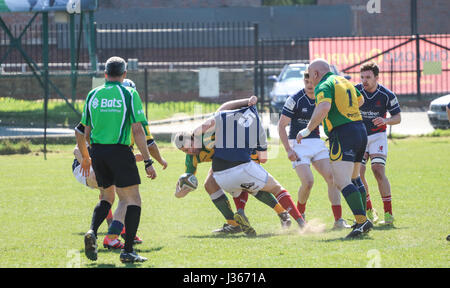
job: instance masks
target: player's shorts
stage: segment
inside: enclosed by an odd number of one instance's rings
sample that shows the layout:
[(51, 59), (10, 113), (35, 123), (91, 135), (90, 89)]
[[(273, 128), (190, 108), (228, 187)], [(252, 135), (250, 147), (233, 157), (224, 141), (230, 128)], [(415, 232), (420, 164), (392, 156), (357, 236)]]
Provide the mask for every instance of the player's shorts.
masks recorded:
[(139, 184), (141, 183), (139, 174), (134, 154), (132, 152), (129, 146), (117, 144), (106, 145), (102, 144), (93, 144), (91, 152), (92, 167), (93, 167), (96, 177), (97, 182), (99, 187), (107, 188), (113, 185), (121, 188)]
[[(94, 189), (93, 188), (87, 185), (87, 181), (86, 177), (82, 175), (81, 170), (81, 164), (76, 160), (78, 159), (74, 159), (74, 161), (72, 165), (72, 170), (73, 174), (78, 182), (92, 189)], [(91, 165), (90, 169), (90, 173), (94, 173), (94, 172)]]
[(369, 155), (379, 154), (384, 156), (387, 157), (388, 147), (387, 135), (386, 132), (379, 132), (368, 136), (368, 140), (367, 144), (366, 151)]
[(293, 169), (300, 165), (305, 164), (309, 165), (313, 162), (324, 159), (329, 159), (329, 153), (328, 149), (325, 145), (325, 142), (319, 138), (310, 138), (306, 139), (302, 139), (300, 144), (294, 139), (289, 140), (291, 146), (298, 156), (297, 160), (292, 162)]
[(213, 176), (218, 185), (225, 191), (229, 193), (234, 197), (238, 197), (243, 189), (251, 193), (255, 193), (262, 189), (266, 185), (268, 178), (268, 172), (261, 166), (253, 161), (251, 161), (225, 170), (213, 172)]
[(367, 144), (367, 132), (365, 127), (361, 120), (355, 122), (351, 122), (334, 128), (330, 133), (329, 137), (330, 153), (329, 151), (331, 161), (337, 161), (362, 162)]

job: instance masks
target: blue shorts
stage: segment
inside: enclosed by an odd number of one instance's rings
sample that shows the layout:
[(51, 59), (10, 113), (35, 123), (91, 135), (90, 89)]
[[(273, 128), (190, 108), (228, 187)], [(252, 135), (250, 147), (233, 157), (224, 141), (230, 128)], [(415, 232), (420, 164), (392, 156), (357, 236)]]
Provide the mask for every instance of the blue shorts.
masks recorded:
[(367, 132), (365, 127), (362, 121), (355, 121), (357, 122), (352, 122), (336, 127), (331, 131), (329, 136), (330, 154), (330, 161), (337, 161), (362, 162), (365, 151), (367, 144)]

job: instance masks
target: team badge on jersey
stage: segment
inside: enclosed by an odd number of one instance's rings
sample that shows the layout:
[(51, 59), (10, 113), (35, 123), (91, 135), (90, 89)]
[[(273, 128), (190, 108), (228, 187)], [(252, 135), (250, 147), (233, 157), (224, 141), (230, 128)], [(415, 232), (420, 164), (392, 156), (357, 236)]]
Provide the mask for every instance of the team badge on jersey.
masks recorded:
[(97, 98), (95, 98), (92, 103), (92, 107), (95, 109), (98, 107), (99, 101)]
[(255, 183), (253, 182), (249, 183), (243, 183), (239, 186), (242, 188), (247, 190), (251, 188), (251, 187), (255, 185)]
[(378, 152), (383, 152), (383, 146), (381, 145), (380, 147), (379, 145)]
[(287, 109), (292, 110), (294, 109), (295, 105), (296, 104), (294, 99), (291, 97), (289, 97), (285, 103), (285, 105), (284, 105)]

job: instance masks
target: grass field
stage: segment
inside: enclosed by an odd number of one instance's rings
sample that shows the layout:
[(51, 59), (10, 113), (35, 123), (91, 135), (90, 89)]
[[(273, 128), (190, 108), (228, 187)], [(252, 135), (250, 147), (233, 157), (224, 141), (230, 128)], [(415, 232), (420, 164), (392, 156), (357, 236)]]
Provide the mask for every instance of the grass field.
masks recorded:
[[(44, 127), (44, 104), (42, 100), (36, 101), (21, 100), (5, 97), (0, 97), (0, 125)], [(148, 114), (148, 120), (153, 121), (172, 117), (175, 113), (180, 113), (192, 115), (196, 109), (201, 109), (201, 113), (209, 113), (215, 111), (219, 105), (214, 103), (205, 103), (193, 101), (183, 102), (172, 102), (157, 103), (149, 102), (147, 109), (152, 112)], [(76, 114), (63, 100), (50, 100), (48, 106), (48, 127), (72, 127), (78, 123), (81, 117)], [(74, 103), (75, 109), (81, 113), (84, 105), (84, 100), (79, 100)], [(145, 103), (143, 103), (144, 107), (145, 110)]]
[[(222, 225), (224, 221), (204, 190), (200, 188), (183, 199), (173, 197), (175, 182), (184, 169), (184, 155), (168, 144), (160, 143), (163, 155), (169, 163), (168, 169), (163, 171), (157, 166), (158, 178), (152, 181), (142, 178), (141, 192), (143, 203), (141, 223), (138, 234), (145, 242), (136, 249), (150, 260), (136, 267), (305, 267), (450, 267), (450, 242), (444, 240), (450, 232), (449, 211), (450, 137), (430, 138), (424, 137), (402, 139), (390, 141), (387, 172), (391, 182), (393, 199), (393, 209), (396, 220), (395, 228), (387, 229), (376, 227), (366, 237), (356, 240), (342, 240), (349, 231), (330, 231), (333, 219), (324, 181), (314, 172), (316, 179), (306, 211), (309, 220), (322, 223), (327, 227), (321, 234), (298, 234), (293, 228), (287, 233), (281, 233), (278, 218), (272, 210), (250, 196), (246, 212), (259, 235), (255, 238), (247, 238), (242, 234), (227, 236), (213, 235), (210, 231)], [(0, 256), (0, 267), (125, 267), (119, 260), (118, 252), (107, 251), (100, 245), (107, 229), (104, 223), (99, 230), (99, 260), (93, 263), (84, 257), (83, 235), (89, 228), (92, 211), (98, 200), (98, 192), (80, 185), (71, 174), (72, 145), (51, 145), (45, 161), (41, 152), (35, 152), (25, 155), (0, 156), (0, 219), (2, 226)], [(287, 188), (296, 203), (299, 181), (284, 153), (281, 149), (277, 157), (265, 164), (265, 168)], [(382, 205), (373, 176), (369, 174), (368, 178), (373, 206), (381, 213)], [(203, 183), (209, 165), (202, 164), (198, 173), (199, 182)], [(343, 217), (350, 220), (352, 216), (347, 204), (343, 202)], [(138, 166), (143, 177), (143, 165)], [(32, 151), (41, 148), (33, 146)]]

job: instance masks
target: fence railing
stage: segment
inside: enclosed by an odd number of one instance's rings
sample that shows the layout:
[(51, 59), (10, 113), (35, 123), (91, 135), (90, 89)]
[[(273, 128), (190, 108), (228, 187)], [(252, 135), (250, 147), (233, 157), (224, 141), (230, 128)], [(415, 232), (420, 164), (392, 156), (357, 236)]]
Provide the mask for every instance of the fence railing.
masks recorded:
[[(105, 62), (110, 56), (117, 55), (129, 61), (129, 69), (138, 87), (148, 87), (148, 100), (157, 102), (192, 100), (221, 102), (254, 93), (268, 97), (271, 85), (266, 76), (279, 73), (285, 64), (297, 62), (305, 62), (318, 57), (325, 58), (339, 70), (351, 76), (354, 83), (359, 81), (359, 65), (365, 61), (372, 60), (378, 63), (381, 69), (380, 82), (398, 94), (400, 98), (423, 99), (450, 93), (450, 35), (393, 36), (285, 39), (260, 39), (257, 24), (249, 23), (233, 23), (183, 23), (97, 24), (95, 28), (97, 71), (92, 71), (87, 42), (88, 36), (80, 26), (75, 26), (75, 35), (79, 41), (77, 47), (77, 74), (96, 72), (101, 78)], [(70, 38), (68, 24), (54, 24), (49, 26), (49, 37), (50, 75), (57, 77), (69, 76), (71, 71), (70, 56)], [(22, 77), (30, 74), (29, 68), (19, 52), (9, 50), (10, 40), (2, 30), (0, 34), (0, 85), (4, 90), (8, 90), (8, 83), (2, 80), (14, 77)], [(199, 68), (214, 67), (220, 71), (220, 92), (218, 98), (199, 98)], [(41, 25), (32, 25), (22, 38), (21, 47), (40, 67), (42, 60)], [(92, 85), (92, 80), (79, 78), (76, 98), (83, 99)], [(28, 91), (19, 90), (21, 94), (12, 97), (36, 99), (42, 96), (41, 91), (30, 84)], [(10, 27), (10, 31), (16, 36), (20, 34), (24, 27), (19, 25)]]

